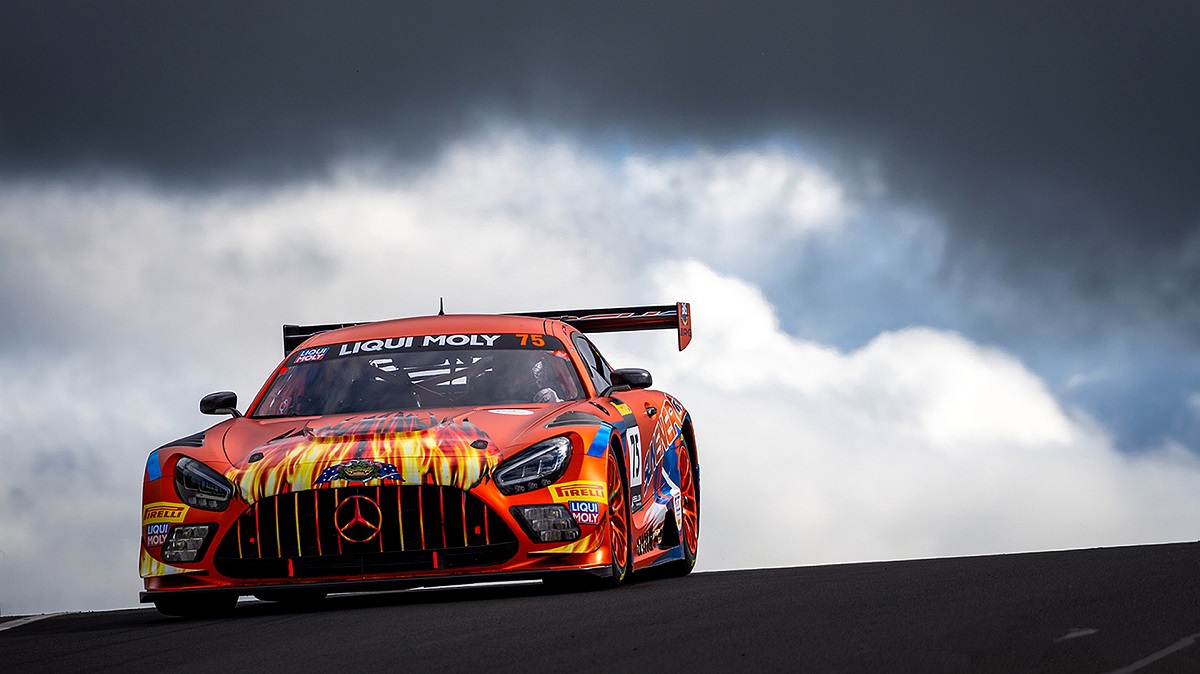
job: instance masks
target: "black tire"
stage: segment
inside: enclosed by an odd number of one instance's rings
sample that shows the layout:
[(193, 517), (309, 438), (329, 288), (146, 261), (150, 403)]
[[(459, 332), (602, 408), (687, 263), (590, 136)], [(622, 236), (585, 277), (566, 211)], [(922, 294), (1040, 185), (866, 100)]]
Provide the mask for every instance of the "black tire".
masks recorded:
[[(615, 447), (610, 447), (606, 470), (606, 483), (609, 488), (608, 516), (610, 524), (610, 547), (619, 548), (623, 547), (623, 554), (614, 551), (610, 564), (612, 573), (608, 578), (602, 579), (602, 585), (611, 588), (617, 587), (628, 579), (632, 572), (633, 558), (633, 543), (631, 539), (631, 514), (625, 465)], [(618, 492), (620, 496), (618, 503), (614, 506), (611, 489), (614, 478), (619, 485)], [(623, 527), (623, 546), (618, 543), (618, 539), (622, 538), (622, 532), (612, 530), (614, 521), (620, 521), (619, 527)]]
[[(683, 497), (684, 522), (677, 523), (679, 542), (684, 554), (683, 558), (669, 564), (666, 570), (669, 575), (682, 577), (691, 573), (695, 566), (698, 549), (699, 525), (699, 496), (700, 492), (699, 473), (694, 467), (694, 463), (690, 448), (685, 440), (682, 446), (680, 461), (681, 482), (690, 483), (680, 485), (684, 492)], [(694, 528), (689, 537), (688, 528)], [(692, 518), (689, 522), (689, 508)]]
[[(606, 456), (606, 486), (614, 479), (619, 484), (617, 504), (623, 504), (624, 542), (625, 553), (623, 562), (616, 555), (610, 560), (609, 576), (599, 576), (586, 572), (560, 572), (542, 578), (543, 587), (551, 593), (574, 593), (617, 588), (631, 576), (632, 562), (632, 546), (630, 538), (631, 517), (629, 511), (629, 497), (624, 465), (618, 450), (614, 444)], [(610, 525), (613, 518), (613, 500), (609, 489), (610, 496), (607, 515)], [(613, 532), (609, 529), (609, 546), (614, 544)], [(613, 469), (612, 480), (608, 474), (609, 468)]]
[(238, 598), (236, 594), (206, 594), (194, 596), (170, 596), (153, 599), (156, 609), (162, 614), (175, 617), (194, 618), (213, 618), (224, 617), (232, 614)]

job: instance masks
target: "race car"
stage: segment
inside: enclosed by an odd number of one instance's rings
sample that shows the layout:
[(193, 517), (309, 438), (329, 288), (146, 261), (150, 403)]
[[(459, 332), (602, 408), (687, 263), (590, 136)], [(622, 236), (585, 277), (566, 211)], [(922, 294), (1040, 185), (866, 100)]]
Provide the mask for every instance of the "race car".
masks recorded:
[(439, 315), (352, 324), (284, 326), (284, 358), (242, 415), (233, 392), (212, 393), (200, 400), (200, 412), (231, 418), (150, 452), (144, 475), (140, 571), (145, 587), (139, 598), (168, 616), (218, 615), (232, 610), (241, 595), (269, 601), (316, 601), (333, 592), (373, 591), (471, 582), (537, 579), (562, 586), (618, 586), (633, 572), (651, 567), (683, 576), (695, 566), (699, 533), (700, 471), (692, 419), (678, 399), (652, 388), (651, 374), (640, 368), (613, 369), (588, 337), (589, 333), (661, 329), (675, 330), (680, 351), (691, 341), (690, 305), (682, 302), (672, 305), (494, 315)]

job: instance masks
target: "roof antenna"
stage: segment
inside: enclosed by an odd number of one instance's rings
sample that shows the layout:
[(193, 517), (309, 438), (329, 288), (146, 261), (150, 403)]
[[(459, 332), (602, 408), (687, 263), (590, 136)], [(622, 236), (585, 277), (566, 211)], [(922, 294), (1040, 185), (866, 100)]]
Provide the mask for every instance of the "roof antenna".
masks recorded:
[(444, 307), (444, 297), (439, 298), (439, 309), (438, 316), (445, 316)]

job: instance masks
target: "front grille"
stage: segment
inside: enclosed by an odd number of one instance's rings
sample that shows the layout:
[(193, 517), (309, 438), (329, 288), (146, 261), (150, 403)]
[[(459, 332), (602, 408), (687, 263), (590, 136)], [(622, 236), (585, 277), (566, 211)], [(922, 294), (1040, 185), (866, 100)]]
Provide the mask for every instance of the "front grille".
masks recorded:
[[(263, 499), (250, 507), (225, 534), (215, 554), (216, 570), (225, 576), (241, 578), (272, 578), (345, 576), (420, 571), (497, 564), (510, 559), (519, 548), (515, 536), (502, 519), (477, 497), (454, 487), (428, 485), (392, 487), (347, 487), (294, 492)], [(335, 515), (340, 503), (351, 509), (356, 501), (369, 511), (370, 505), (355, 496), (364, 497), (379, 506), (379, 530), (371, 539), (357, 543), (339, 534)], [(361, 530), (347, 530), (351, 538), (365, 538)]]

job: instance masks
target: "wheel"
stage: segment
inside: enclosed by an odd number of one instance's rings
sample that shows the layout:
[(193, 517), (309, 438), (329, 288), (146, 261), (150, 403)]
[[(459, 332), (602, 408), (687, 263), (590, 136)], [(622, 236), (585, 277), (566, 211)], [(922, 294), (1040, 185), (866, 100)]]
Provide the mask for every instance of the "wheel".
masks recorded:
[(615, 449), (610, 449), (606, 464), (606, 484), (608, 496), (608, 518), (610, 527), (611, 573), (608, 577), (597, 577), (587, 573), (559, 573), (542, 578), (543, 585), (548, 591), (568, 593), (616, 588), (627, 578), (632, 567), (629, 526), (630, 522), (628, 500), (623, 467)]
[(154, 603), (157, 610), (164, 615), (189, 618), (213, 618), (226, 616), (232, 613), (237, 601), (237, 594), (206, 594), (194, 596), (175, 596), (163, 597), (154, 599)]
[(684, 443), (679, 451), (679, 469), (682, 506), (682, 522), (680, 528), (680, 543), (683, 549), (684, 558), (671, 564), (672, 575), (683, 576), (689, 574), (695, 566), (698, 547), (699, 521), (699, 507), (697, 479), (688, 446)]
[(608, 580), (611, 587), (616, 587), (624, 581), (632, 569), (632, 561), (630, 539), (630, 522), (629, 505), (624, 468), (616, 451), (610, 448), (608, 453), (606, 483), (608, 495), (608, 512), (612, 574)]

